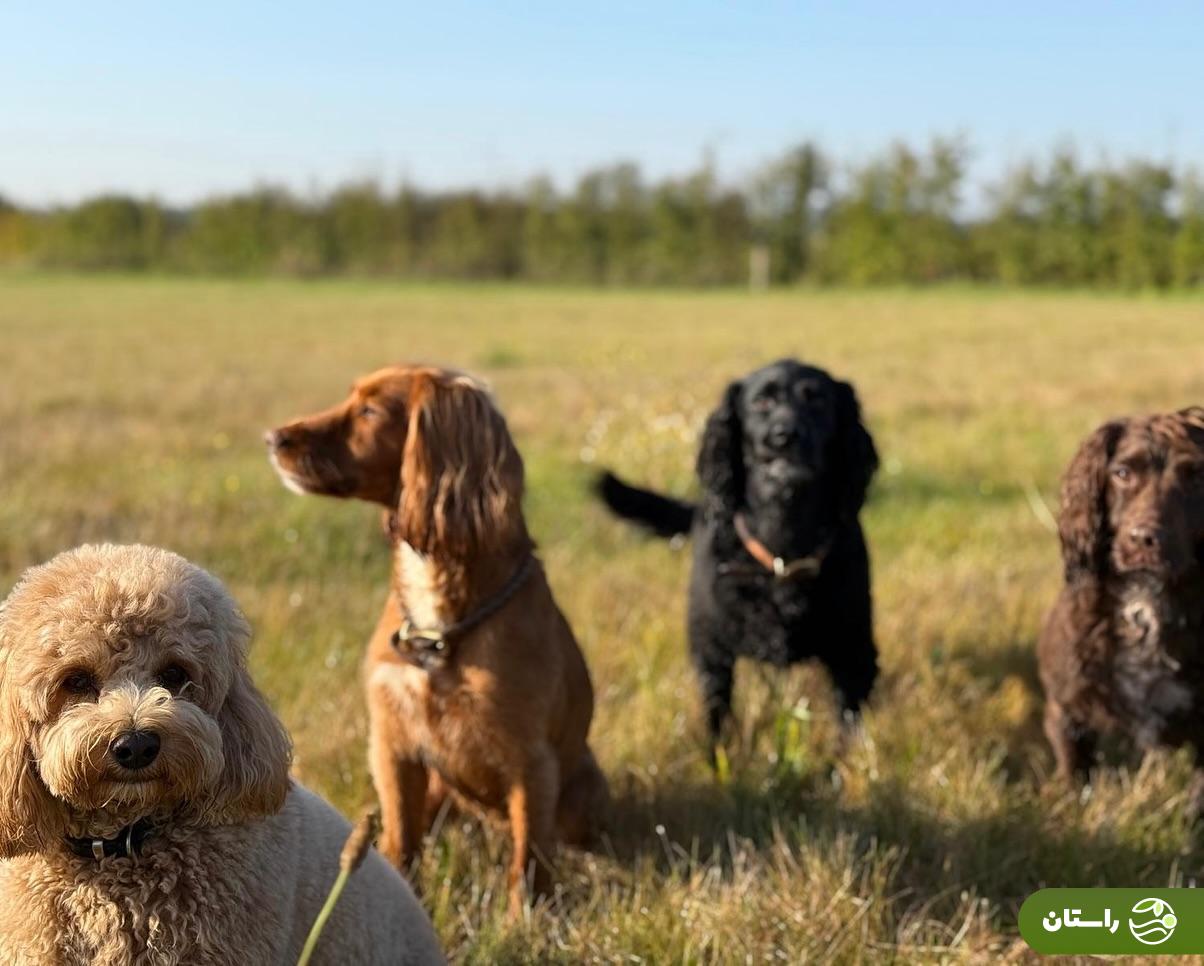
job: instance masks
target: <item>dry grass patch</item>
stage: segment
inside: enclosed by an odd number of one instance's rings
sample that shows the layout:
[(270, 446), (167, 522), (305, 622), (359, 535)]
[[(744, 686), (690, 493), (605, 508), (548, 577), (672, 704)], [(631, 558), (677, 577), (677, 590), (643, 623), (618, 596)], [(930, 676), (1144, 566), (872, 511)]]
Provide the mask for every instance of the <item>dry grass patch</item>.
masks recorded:
[[(397, 287), (381, 284), (0, 277), (0, 330), (7, 364), (0, 385), (0, 592), (27, 566), (86, 539), (140, 540), (169, 546), (214, 570), (230, 584), (256, 626), (255, 672), (296, 737), (299, 773), (351, 815), (370, 799), (357, 662), (383, 598), (389, 561), (371, 508), (288, 495), (261, 454), (260, 430), (338, 399), (354, 375), (395, 359), (426, 359), (481, 370), (494, 384), (528, 462), (529, 512), (557, 593), (589, 655), (599, 697), (594, 742), (617, 793), (609, 842), (596, 856), (565, 855), (559, 903), (514, 926), (504, 920), (503, 836), (472, 822), (449, 821), (418, 874), (446, 945), (463, 962), (1027, 961), (1014, 927), (1019, 902), (1039, 885), (1163, 885), (1196, 881), (1204, 855), (1180, 817), (1189, 765), (1184, 755), (1163, 755), (1140, 766), (1125, 756), (1082, 797), (1044, 787), (1052, 762), (1040, 734), (1033, 642), (1059, 579), (1055, 541), (1034, 509), (1034, 495), (1053, 503), (1057, 477), (1081, 435), (1111, 414), (1204, 401), (1204, 301), (966, 292), (687, 294)], [(782, 354), (798, 354), (856, 382), (884, 461), (865, 519), (874, 560), (877, 625), (884, 673), (860, 742), (838, 762), (828, 685), (816, 668), (771, 676), (743, 666), (737, 696), (741, 726), (726, 787), (707, 771), (682, 626), (687, 553), (645, 539), (607, 518), (588, 496), (590, 475), (599, 464), (680, 493), (690, 491), (696, 432), (727, 379)]]

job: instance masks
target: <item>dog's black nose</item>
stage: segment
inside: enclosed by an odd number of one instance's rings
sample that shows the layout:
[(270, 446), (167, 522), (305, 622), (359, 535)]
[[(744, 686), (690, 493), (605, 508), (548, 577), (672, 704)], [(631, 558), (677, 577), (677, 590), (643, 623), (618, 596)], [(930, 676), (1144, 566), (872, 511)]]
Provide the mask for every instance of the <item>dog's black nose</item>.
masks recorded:
[(1147, 526), (1137, 526), (1130, 529), (1130, 537), (1135, 545), (1147, 549), (1155, 549), (1160, 543), (1160, 534), (1155, 528)]
[(783, 448), (794, 440), (796, 434), (793, 427), (784, 423), (778, 423), (771, 425), (767, 437), (769, 445), (779, 448)]
[(119, 735), (109, 746), (110, 753), (115, 761), (122, 767), (129, 770), (140, 770), (150, 765), (157, 757), (161, 744), (160, 738), (156, 733), (148, 731), (131, 731)]

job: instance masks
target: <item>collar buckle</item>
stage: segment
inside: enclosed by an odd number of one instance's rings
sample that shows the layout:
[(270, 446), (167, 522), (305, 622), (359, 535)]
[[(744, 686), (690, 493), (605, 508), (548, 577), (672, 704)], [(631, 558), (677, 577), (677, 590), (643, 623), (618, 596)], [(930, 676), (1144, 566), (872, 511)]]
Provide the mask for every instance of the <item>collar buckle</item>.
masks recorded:
[(443, 651), (446, 646), (445, 634), (442, 630), (433, 628), (416, 628), (409, 618), (404, 618), (400, 628), (394, 632), (393, 641), (395, 646), (405, 643), (410, 644), (417, 644), (424, 650)]
[(451, 657), (450, 644), (452, 639), (466, 634), (501, 610), (521, 588), (536, 566), (536, 558), (529, 553), (508, 580), (498, 592), (465, 618), (441, 628), (416, 628), (408, 616), (403, 618), (401, 625), (392, 635), (391, 644), (402, 659), (426, 671), (430, 671), (447, 663)]
[(99, 836), (65, 837), (66, 845), (71, 852), (80, 857), (100, 863), (107, 858), (127, 858), (136, 863), (139, 855), (146, 841), (154, 833), (154, 826), (149, 818), (142, 818), (121, 829), (111, 840)]
[[(788, 561), (772, 553), (767, 546), (755, 537), (742, 513), (736, 513), (733, 520), (734, 527), (744, 549), (763, 570), (771, 573), (776, 580), (783, 581), (799, 577), (814, 578), (818, 576), (835, 539), (835, 533), (828, 536), (810, 556)], [(743, 568), (720, 565), (720, 574), (743, 573)]]

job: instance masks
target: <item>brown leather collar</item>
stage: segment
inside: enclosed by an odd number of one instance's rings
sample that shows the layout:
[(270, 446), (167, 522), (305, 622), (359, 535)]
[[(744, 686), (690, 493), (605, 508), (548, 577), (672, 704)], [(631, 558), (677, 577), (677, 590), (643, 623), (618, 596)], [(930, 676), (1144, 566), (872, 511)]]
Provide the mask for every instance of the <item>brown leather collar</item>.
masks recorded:
[[(819, 545), (816, 551), (808, 556), (788, 561), (772, 553), (767, 546), (753, 535), (743, 514), (737, 513), (733, 521), (736, 532), (745, 550), (767, 571), (779, 580), (788, 580), (798, 577), (813, 578), (819, 574), (825, 559), (831, 548), (834, 538), (830, 537)], [(727, 565), (721, 565), (718, 571), (722, 574), (739, 573), (738, 568)]]

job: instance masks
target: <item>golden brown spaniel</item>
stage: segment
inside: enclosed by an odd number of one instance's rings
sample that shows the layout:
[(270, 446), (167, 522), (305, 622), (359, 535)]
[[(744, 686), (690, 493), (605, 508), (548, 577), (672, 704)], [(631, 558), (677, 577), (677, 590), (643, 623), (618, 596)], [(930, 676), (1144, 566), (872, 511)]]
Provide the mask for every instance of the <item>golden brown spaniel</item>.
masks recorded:
[(394, 565), (389, 599), (369, 646), (365, 671), (371, 723), (370, 765), (383, 812), (382, 852), (399, 866), (415, 860), (440, 797), (449, 789), (455, 800), (509, 818), (514, 849), (510, 872), (511, 910), (519, 908), (525, 881), (541, 896), (550, 888), (550, 863), (558, 840), (585, 845), (595, 836), (608, 789), (587, 742), (594, 696), (584, 658), (549, 588), (522, 513), (523, 465), (504, 420), (483, 386), (464, 374), (431, 367), (397, 366), (360, 378), (345, 401), (330, 409), (290, 423), (267, 435), (271, 460), (287, 486), (300, 492), (359, 498), (386, 506), (394, 539)]

